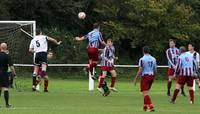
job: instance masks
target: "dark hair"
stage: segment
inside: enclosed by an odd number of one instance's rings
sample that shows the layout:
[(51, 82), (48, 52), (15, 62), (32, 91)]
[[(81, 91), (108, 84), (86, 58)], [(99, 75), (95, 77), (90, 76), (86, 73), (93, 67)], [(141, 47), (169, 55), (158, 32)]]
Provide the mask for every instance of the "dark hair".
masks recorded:
[(173, 42), (175, 43), (177, 42), (173, 39), (169, 39), (169, 42)]
[(183, 46), (181, 46), (180, 49), (181, 53), (186, 52), (186, 48)]
[(36, 35), (38, 35), (43, 31), (39, 28), (37, 28), (36, 31)]
[(93, 25), (93, 29), (98, 29), (100, 27), (99, 23), (94, 23)]
[(143, 48), (143, 52), (146, 54), (150, 52), (149, 47), (148, 46), (144, 46)]
[(112, 38), (108, 38), (107, 41), (109, 41), (113, 42)]
[(195, 43), (190, 43), (187, 45), (192, 45), (190, 46), (195, 47), (194, 44)]

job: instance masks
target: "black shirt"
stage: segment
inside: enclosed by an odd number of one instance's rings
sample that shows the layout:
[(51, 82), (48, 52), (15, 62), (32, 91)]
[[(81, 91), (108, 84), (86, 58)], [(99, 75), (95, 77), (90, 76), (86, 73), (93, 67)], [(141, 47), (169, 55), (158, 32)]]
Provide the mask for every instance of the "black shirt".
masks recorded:
[(0, 73), (4, 73), (8, 71), (8, 68), (9, 66), (13, 66), (13, 63), (12, 63), (10, 55), (5, 53), (6, 52), (0, 52)]

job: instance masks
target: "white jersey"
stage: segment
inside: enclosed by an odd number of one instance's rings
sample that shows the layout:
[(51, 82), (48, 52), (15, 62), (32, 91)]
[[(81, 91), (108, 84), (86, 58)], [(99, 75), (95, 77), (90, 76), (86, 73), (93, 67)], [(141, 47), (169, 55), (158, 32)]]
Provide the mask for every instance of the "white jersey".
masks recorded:
[(42, 52), (47, 52), (48, 48), (48, 43), (47, 39), (48, 37), (44, 35), (38, 35), (34, 37), (34, 40), (33, 38), (30, 44), (29, 48), (33, 48), (35, 52), (35, 53)]
[(195, 61), (197, 66), (199, 66), (200, 61), (200, 57), (198, 52), (195, 51), (192, 53), (188, 51), (187, 53), (191, 54), (193, 57)]

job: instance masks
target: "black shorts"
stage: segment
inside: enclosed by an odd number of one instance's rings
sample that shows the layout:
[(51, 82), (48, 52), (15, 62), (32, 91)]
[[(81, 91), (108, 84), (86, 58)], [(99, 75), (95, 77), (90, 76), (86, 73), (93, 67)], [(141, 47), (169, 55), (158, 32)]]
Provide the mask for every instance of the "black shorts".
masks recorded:
[(9, 86), (9, 77), (7, 72), (5, 73), (0, 73), (0, 87), (3, 87), (8, 88)]
[(47, 64), (48, 60), (47, 59), (47, 52), (38, 52), (38, 54), (37, 52), (35, 56), (34, 63), (36, 65)]

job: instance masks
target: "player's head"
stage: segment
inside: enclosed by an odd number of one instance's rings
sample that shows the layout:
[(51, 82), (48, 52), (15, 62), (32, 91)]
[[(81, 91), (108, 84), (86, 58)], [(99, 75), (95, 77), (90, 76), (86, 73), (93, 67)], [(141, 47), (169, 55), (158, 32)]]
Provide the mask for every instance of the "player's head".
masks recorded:
[(113, 42), (111, 38), (110, 38), (108, 39), (107, 40), (107, 45), (109, 46), (113, 46)]
[(149, 54), (150, 52), (149, 47), (148, 46), (144, 46), (143, 49), (143, 53), (145, 54)]
[(1, 43), (0, 46), (1, 51), (3, 52), (7, 52), (7, 44), (5, 43)]
[(42, 31), (39, 27), (37, 30), (36, 28), (36, 35), (42, 35)]
[(194, 51), (194, 47), (195, 48), (193, 43), (189, 43), (188, 46), (188, 50), (190, 51)]
[(51, 51), (49, 51), (47, 56), (48, 60), (52, 59), (53, 57), (53, 52)]
[(186, 48), (183, 46), (180, 47), (180, 52), (182, 53), (186, 52)]
[(176, 43), (177, 42), (173, 39), (170, 39), (169, 42), (169, 47), (171, 48), (175, 47)]
[(94, 23), (93, 25), (93, 29), (97, 29), (100, 30), (100, 27), (99, 23)]

